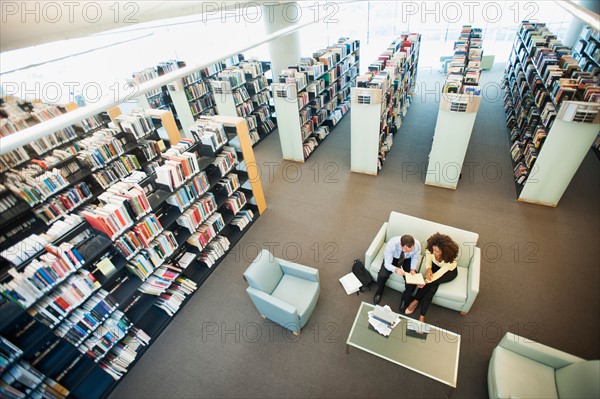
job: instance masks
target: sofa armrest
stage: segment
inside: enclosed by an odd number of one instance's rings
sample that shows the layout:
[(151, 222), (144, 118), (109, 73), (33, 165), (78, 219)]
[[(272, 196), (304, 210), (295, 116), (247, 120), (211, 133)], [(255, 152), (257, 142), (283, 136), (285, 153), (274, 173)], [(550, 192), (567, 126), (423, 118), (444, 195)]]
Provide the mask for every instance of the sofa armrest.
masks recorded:
[(257, 309), (261, 314), (270, 320), (282, 326), (295, 332), (300, 332), (300, 321), (299, 316), (295, 307), (279, 299), (248, 286), (246, 290)]
[(506, 334), (500, 342), (498, 346), (506, 349), (523, 356), (556, 369), (566, 366), (573, 363), (585, 361), (586, 360), (575, 356), (550, 347), (520, 336), (507, 332)]
[(376, 235), (374, 239), (367, 250), (365, 257), (365, 266), (367, 270), (370, 270), (370, 266), (377, 255), (381, 247), (385, 242), (386, 234), (387, 232), (388, 222), (385, 222), (380, 229)]
[(468, 269), (467, 296), (466, 302), (461, 311), (463, 313), (468, 313), (474, 302), (478, 294), (480, 285), (481, 263), (481, 251), (479, 247), (475, 247), (475, 251), (472, 259)]
[(319, 282), (319, 273), (317, 269), (310, 267), (287, 261), (288, 260), (278, 259), (279, 263), (284, 274), (289, 274), (303, 279), (312, 281)]

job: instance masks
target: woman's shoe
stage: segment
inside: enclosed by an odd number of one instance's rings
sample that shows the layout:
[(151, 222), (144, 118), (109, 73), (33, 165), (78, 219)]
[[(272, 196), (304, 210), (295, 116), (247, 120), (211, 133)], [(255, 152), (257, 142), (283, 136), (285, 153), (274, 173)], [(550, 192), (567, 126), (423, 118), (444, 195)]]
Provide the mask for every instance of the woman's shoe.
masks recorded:
[(413, 313), (417, 307), (419, 303), (419, 301), (417, 300), (413, 300), (408, 307), (405, 312), (406, 315), (409, 315)]

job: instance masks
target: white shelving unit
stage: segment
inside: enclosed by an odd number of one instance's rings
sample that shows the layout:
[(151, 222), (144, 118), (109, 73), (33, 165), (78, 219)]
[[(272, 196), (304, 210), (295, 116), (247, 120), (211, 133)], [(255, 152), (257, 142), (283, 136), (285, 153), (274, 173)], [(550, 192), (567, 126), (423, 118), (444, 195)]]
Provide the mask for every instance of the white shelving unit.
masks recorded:
[(598, 134), (600, 119), (600, 105), (597, 101), (598, 83), (594, 70), (581, 70), (582, 66), (588, 68), (588, 64), (580, 59), (570, 57), (571, 49), (563, 45), (544, 23), (531, 23), (524, 21), (516, 35), (504, 79), (505, 95), (504, 103), (507, 114), (507, 126), (510, 130), (511, 155), (515, 174), (515, 183), (518, 201), (556, 207), (558, 203)]
[[(590, 103), (565, 102), (561, 106), (558, 114), (549, 132), (536, 161), (531, 170), (518, 199), (520, 201), (555, 207), (564, 193), (566, 189), (589, 150), (598, 133), (600, 120), (600, 103)], [(575, 122), (572, 120), (580, 120), (587, 117), (589, 122)]]
[(273, 94), (283, 159), (304, 162), (349, 109), (350, 88), (354, 85), (358, 74), (359, 52), (360, 41), (342, 38), (336, 44), (314, 53), (312, 58), (302, 58), (299, 64), (283, 71), (279, 78), (281, 82), (273, 83)]
[(450, 64), (440, 103), (431, 151), (429, 155), (425, 184), (450, 189), (456, 189), (459, 179), (481, 99), (478, 85), (479, 81), (481, 58), (482, 54), (480, 29), (473, 29), (469, 26), (463, 26), (459, 41), (455, 42), (455, 53)]
[(358, 87), (351, 88), (351, 102), (353, 111), (351, 115), (351, 168), (353, 172), (376, 175), (381, 168), (386, 155), (391, 148), (394, 134), (400, 127), (403, 117), (410, 102), (412, 89), (415, 83), (420, 41), (420, 35), (415, 34), (401, 36), (390, 44), (385, 52), (380, 55), (378, 60), (369, 66), (369, 73), (356, 78)]

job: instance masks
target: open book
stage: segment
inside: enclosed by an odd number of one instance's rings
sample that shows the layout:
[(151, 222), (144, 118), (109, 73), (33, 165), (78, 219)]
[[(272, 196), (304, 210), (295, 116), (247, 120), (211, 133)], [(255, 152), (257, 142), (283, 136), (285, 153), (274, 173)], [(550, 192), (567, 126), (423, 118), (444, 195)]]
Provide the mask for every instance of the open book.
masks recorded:
[(408, 284), (412, 284), (421, 285), (425, 284), (424, 278), (423, 278), (422, 274), (418, 273), (417, 273), (413, 275), (409, 273), (405, 273), (406, 283)]

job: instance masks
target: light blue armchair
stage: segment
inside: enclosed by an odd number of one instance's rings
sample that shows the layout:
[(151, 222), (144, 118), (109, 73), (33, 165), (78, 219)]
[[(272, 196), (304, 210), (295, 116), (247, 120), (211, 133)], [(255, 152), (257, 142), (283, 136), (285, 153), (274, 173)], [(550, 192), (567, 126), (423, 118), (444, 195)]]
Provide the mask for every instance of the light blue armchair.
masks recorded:
[(494, 350), (488, 367), (488, 392), (490, 398), (599, 398), (600, 394), (600, 360), (586, 360), (530, 340), (511, 333), (507, 333)]
[(305, 325), (315, 308), (320, 293), (319, 274), (317, 269), (293, 263), (282, 259), (276, 258), (267, 250), (262, 250), (246, 270), (243, 275), (249, 286), (246, 291), (261, 315), (299, 335), (301, 328)]

